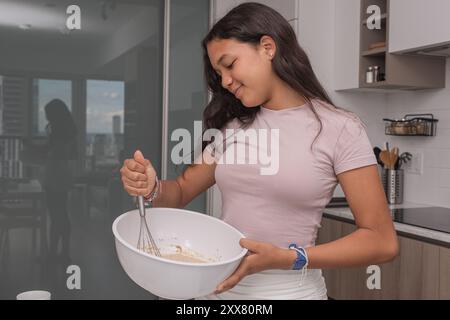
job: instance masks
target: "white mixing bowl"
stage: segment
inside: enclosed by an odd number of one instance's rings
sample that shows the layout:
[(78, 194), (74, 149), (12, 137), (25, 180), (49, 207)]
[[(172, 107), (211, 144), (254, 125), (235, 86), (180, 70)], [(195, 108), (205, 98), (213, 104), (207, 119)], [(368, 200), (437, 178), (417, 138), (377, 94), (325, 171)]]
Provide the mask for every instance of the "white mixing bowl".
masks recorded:
[(204, 263), (196, 263), (180, 262), (154, 256), (143, 252), (136, 249), (139, 233), (140, 217), (137, 210), (130, 211), (118, 217), (113, 224), (113, 229), (118, 257), (121, 264), (128, 276), (141, 287), (160, 297), (168, 299), (190, 299), (204, 296), (213, 293), (218, 285), (236, 270), (247, 251), (239, 245), (239, 240), (244, 237), (238, 230), (218, 219), (202, 214), (186, 210), (163, 208), (152, 208), (146, 210), (147, 220), (151, 233), (163, 255), (176, 253), (179, 248), (193, 256), (208, 261)]

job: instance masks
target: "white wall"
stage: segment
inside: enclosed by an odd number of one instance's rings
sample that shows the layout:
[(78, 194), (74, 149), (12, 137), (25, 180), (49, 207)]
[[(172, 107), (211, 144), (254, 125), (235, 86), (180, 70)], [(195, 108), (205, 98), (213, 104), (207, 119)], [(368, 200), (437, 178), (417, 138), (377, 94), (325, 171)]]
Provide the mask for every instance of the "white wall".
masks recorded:
[(450, 59), (447, 59), (446, 76), (446, 88), (438, 90), (429, 90), (390, 94), (387, 99), (388, 117), (401, 119), (404, 115), (413, 113), (432, 113), (439, 121), (437, 125), (437, 133), (436, 137), (391, 137), (387, 140), (393, 145), (399, 146), (401, 152), (407, 151), (423, 153), (423, 174), (421, 175), (406, 173), (405, 178), (405, 200), (415, 202), (446, 207), (450, 207), (450, 86)]
[[(439, 206), (450, 207), (450, 64), (447, 60), (447, 85), (445, 89), (435, 90), (427, 90), (399, 93), (379, 94), (375, 93), (335, 92), (332, 85), (333, 73), (333, 65), (340, 62), (334, 60), (334, 53), (333, 16), (335, 0), (300, 0), (299, 13), (299, 39), (300, 43), (308, 53), (318, 77), (329, 93), (336, 105), (355, 111), (365, 122), (368, 126), (367, 131), (373, 145), (382, 146), (386, 140), (393, 146), (398, 146), (401, 152), (409, 151), (423, 153), (423, 175), (405, 173), (405, 181), (404, 200), (407, 201)], [(384, 135), (384, 124), (381, 118), (400, 118), (409, 113), (432, 113), (440, 120), (438, 124), (438, 132), (436, 137), (396, 137)], [(334, 194), (337, 196), (342, 194), (340, 189)]]
[(270, 6), (275, 9), (281, 14), (289, 21), (296, 19), (298, 16), (298, 4), (299, 0), (284, 0), (280, 1), (266, 0), (255, 0), (251, 1), (235, 0), (214, 0), (215, 14), (214, 21), (217, 21), (233, 8), (242, 3), (247, 2), (256, 2), (264, 4)]
[[(313, 68), (322, 84), (329, 94), (334, 103), (338, 106), (354, 112), (364, 121), (367, 126), (367, 132), (373, 145), (381, 146), (385, 139), (384, 134), (384, 125), (382, 121), (386, 113), (386, 94), (375, 93), (339, 92), (334, 91), (334, 79), (340, 75), (334, 75), (334, 64), (340, 62), (335, 60), (335, 36), (334, 32), (335, 28), (335, 0), (323, 0), (319, 1), (311, 0), (300, 0), (299, 11), (299, 43), (307, 53), (311, 61)], [(339, 186), (335, 192), (335, 196), (344, 196), (342, 191)]]
[[(398, 146), (401, 152), (409, 151), (423, 153), (423, 175), (405, 173), (405, 181), (404, 200), (407, 201), (439, 206), (450, 207), (450, 79), (450, 64), (447, 59), (447, 84), (445, 89), (435, 90), (426, 90), (400, 93), (394, 92), (387, 94), (343, 92), (334, 92), (332, 87), (333, 71), (333, 64), (340, 61), (334, 61), (333, 43), (334, 42), (332, 16), (335, 0), (300, 0), (299, 22), (300, 26), (299, 35), (300, 43), (308, 53), (315, 71), (336, 104), (356, 112), (367, 124), (367, 131), (373, 145), (382, 146), (386, 140), (393, 146)], [(384, 135), (384, 124), (381, 118), (400, 118), (409, 113), (433, 113), (439, 121), (437, 137), (396, 137)], [(343, 194), (338, 189), (335, 195)]]

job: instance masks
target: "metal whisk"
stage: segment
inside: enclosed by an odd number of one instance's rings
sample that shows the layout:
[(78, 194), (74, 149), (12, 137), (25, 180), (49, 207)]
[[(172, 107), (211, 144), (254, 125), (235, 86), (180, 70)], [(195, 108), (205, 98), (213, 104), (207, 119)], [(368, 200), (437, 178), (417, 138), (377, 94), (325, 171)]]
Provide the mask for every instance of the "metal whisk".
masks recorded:
[(138, 241), (137, 245), (137, 249), (160, 257), (161, 254), (152, 236), (146, 220), (146, 216), (143, 196), (138, 196), (138, 205), (140, 217), (140, 228)]

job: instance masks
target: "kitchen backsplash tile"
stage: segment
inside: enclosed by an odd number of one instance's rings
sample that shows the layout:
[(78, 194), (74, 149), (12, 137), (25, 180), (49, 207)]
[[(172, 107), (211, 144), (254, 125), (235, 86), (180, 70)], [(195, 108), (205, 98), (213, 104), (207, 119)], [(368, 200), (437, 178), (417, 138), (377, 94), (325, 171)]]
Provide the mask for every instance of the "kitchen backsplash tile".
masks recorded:
[(442, 188), (446, 188), (450, 189), (450, 169), (440, 169), (439, 172), (439, 177), (438, 179), (439, 183), (438, 187)]
[(449, 59), (447, 59), (447, 88), (439, 90), (425, 90), (413, 92), (397, 93), (391, 93), (387, 95), (387, 118), (402, 118), (405, 114), (422, 113), (432, 113), (439, 121), (437, 125), (437, 135), (434, 137), (404, 137), (386, 136), (386, 141), (390, 142), (392, 146), (398, 146), (401, 152), (407, 151), (412, 152), (419, 152), (423, 154), (423, 175), (412, 174), (405, 171), (405, 201), (416, 202), (433, 205), (450, 207), (450, 66)]
[(450, 159), (450, 149), (434, 149), (430, 148), (425, 158), (424, 165), (435, 168), (442, 168), (444, 169), (449, 167)]

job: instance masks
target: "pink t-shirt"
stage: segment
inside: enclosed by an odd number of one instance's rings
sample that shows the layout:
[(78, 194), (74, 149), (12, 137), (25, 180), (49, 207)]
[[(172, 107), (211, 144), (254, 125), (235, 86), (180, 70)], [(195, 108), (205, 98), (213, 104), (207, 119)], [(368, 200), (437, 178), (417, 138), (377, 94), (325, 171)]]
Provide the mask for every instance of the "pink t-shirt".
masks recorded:
[[(232, 152), (230, 146), (243, 143), (229, 134), (225, 141), (223, 154), (216, 147), (214, 156), (222, 161), (216, 167), (215, 176), (217, 184), (222, 194), (222, 219), (239, 230), (249, 239), (267, 242), (280, 247), (286, 247), (291, 243), (306, 247), (314, 246), (324, 209), (331, 199), (338, 183), (337, 175), (349, 170), (377, 164), (371, 144), (360, 120), (315, 98), (312, 103), (323, 124), (322, 131), (314, 143), (312, 152), (311, 146), (320, 129), (320, 125), (309, 104), (278, 111), (262, 108), (251, 125), (244, 129), (279, 129), (279, 164), (277, 173), (270, 175), (261, 174), (262, 165), (259, 160), (254, 164), (249, 164), (248, 153), (244, 154), (247, 160), (244, 165), (224, 161), (227, 153)], [(268, 143), (252, 145), (251, 139), (246, 140), (244, 144), (251, 151), (266, 146), (271, 153), (273, 148), (270, 142), (274, 141), (268, 132)], [(240, 122), (236, 119), (227, 124), (226, 129), (233, 129), (241, 127)], [(232, 153), (236, 159), (236, 147)], [(207, 150), (215, 147), (212, 143)]]

